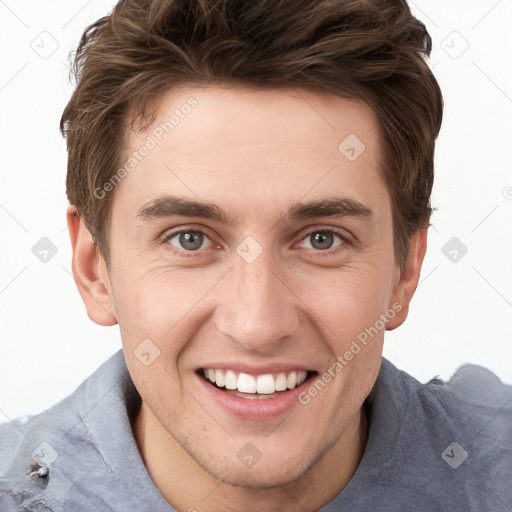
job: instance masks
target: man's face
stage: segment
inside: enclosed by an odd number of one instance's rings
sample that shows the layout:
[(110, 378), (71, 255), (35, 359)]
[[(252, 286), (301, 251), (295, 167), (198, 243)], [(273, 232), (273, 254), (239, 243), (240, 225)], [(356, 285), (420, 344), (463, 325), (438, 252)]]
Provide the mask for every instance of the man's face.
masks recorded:
[[(376, 114), (364, 103), (306, 89), (191, 88), (173, 89), (152, 102), (158, 116), (146, 132), (130, 132), (127, 158), (144, 145), (152, 147), (115, 189), (109, 238), (111, 307), (120, 326), (127, 365), (151, 418), (168, 432), (168, 446), (178, 445), (212, 475), (234, 485), (261, 487), (282, 485), (303, 475), (328, 449), (336, 445), (360, 413), (361, 405), (373, 386), (380, 365), (384, 330), (381, 316), (393, 308), (394, 289), (401, 275), (394, 261), (390, 196), (378, 169), (382, 158)], [(285, 380), (293, 389), (272, 393), (276, 386), (281, 390)], [(175, 113), (173, 130), (163, 124)], [(192, 96), (197, 101), (192, 108), (182, 108)], [(307, 380), (294, 389), (295, 375), (302, 381), (306, 373)], [(193, 208), (184, 199), (210, 208)], [(207, 381), (205, 370), (218, 384)], [(259, 382), (262, 393), (252, 393)], [(225, 385), (242, 389), (228, 391)]]

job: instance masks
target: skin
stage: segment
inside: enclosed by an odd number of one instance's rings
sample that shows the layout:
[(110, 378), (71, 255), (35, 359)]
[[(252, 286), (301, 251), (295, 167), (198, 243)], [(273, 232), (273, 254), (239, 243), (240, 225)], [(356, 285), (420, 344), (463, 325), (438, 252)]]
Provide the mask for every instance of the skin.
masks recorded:
[[(390, 195), (379, 172), (381, 153), (377, 117), (368, 104), (309, 89), (262, 89), (214, 86), (206, 88), (175, 88), (154, 98), (148, 107), (156, 111), (155, 127), (193, 95), (199, 104), (116, 186), (109, 233), (110, 261), (109, 270), (73, 207), (67, 211), (73, 251), (73, 273), (90, 318), (99, 325), (119, 324), (127, 367), (144, 402), (133, 424), (136, 441), (149, 472), (163, 496), (178, 510), (229, 511), (317, 510), (334, 498), (350, 481), (363, 455), (368, 429), (362, 406), (374, 383), (380, 367), (384, 332), (404, 323), (419, 277), (426, 246), (426, 228), (412, 238), (407, 263), (401, 272), (394, 260)], [(322, 375), (365, 329), (396, 304), (402, 308), (307, 405), (296, 403), (289, 413), (276, 419), (256, 421), (237, 418), (208, 399), (195, 370), (219, 361), (264, 364), (274, 362), (304, 365)], [(214, 204), (238, 220), (235, 226), (217, 220), (180, 216), (144, 220), (136, 216), (140, 208), (163, 193)], [(303, 219), (286, 218), (287, 210), (296, 203), (329, 199), (337, 195), (359, 201), (371, 210), (374, 216), (319, 216)], [(187, 252), (176, 237), (164, 240), (171, 231), (193, 229), (208, 235), (200, 249)], [(367, 147), (352, 163), (337, 148), (349, 134), (355, 134)], [(143, 339), (151, 339), (161, 354), (147, 367), (135, 357), (134, 351)], [(264, 251), (253, 263), (247, 263), (235, 250), (250, 235)], [(249, 442), (256, 446), (262, 458), (248, 469), (236, 455)], [(331, 249), (317, 248), (311, 233), (339, 229), (345, 240), (333, 235)], [(129, 132), (127, 156), (143, 144), (149, 132)]]

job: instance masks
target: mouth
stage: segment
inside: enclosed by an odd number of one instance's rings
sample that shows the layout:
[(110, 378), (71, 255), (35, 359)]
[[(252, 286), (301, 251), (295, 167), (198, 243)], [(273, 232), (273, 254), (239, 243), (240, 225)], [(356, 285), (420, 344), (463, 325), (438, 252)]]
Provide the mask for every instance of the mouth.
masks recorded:
[(207, 368), (201, 368), (196, 372), (200, 377), (210, 385), (219, 390), (233, 396), (250, 400), (262, 400), (274, 399), (287, 394), (301, 386), (315, 377), (319, 373), (312, 370), (301, 370), (255, 375), (230, 370)]

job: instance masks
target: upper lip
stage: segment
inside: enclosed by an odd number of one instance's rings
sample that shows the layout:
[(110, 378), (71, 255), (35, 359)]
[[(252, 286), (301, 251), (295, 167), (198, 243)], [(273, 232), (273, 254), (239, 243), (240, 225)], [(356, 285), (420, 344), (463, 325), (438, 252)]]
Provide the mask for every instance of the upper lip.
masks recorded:
[(285, 363), (276, 363), (264, 365), (252, 365), (239, 362), (228, 363), (222, 362), (216, 363), (206, 363), (197, 370), (207, 369), (222, 370), (226, 371), (231, 370), (237, 373), (243, 373), (255, 376), (266, 374), (281, 373), (288, 373), (294, 371), (305, 371), (310, 372), (314, 371), (311, 368), (301, 364)]

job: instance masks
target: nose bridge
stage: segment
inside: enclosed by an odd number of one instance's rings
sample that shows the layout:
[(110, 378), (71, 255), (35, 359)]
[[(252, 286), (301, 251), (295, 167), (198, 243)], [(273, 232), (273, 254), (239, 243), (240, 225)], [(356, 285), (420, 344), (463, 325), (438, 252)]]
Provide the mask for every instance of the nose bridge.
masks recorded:
[(242, 258), (237, 258), (223, 290), (224, 298), (223, 302), (224, 309), (220, 317), (218, 328), (226, 335), (248, 348), (254, 350), (266, 350), (271, 349), (283, 342), (283, 339), (292, 335), (296, 332), (299, 324), (297, 301), (292, 292), (286, 287), (278, 273), (272, 266), (272, 262), (269, 258), (261, 256), (255, 261), (249, 263)]

